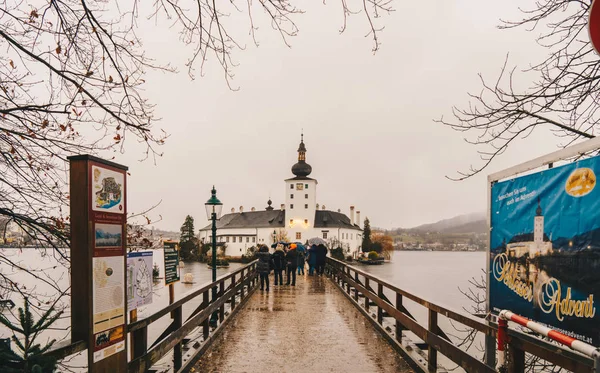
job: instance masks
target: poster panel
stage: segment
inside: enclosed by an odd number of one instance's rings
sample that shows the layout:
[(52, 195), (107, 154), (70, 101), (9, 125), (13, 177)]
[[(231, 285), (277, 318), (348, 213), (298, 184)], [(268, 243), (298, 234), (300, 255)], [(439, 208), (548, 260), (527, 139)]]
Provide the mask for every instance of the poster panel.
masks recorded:
[(95, 363), (125, 349), (124, 332), (124, 324), (119, 326), (99, 333), (94, 333), (94, 338), (93, 357)]
[(96, 333), (110, 329), (125, 323), (124, 286), (124, 258), (120, 256), (102, 257), (93, 258), (92, 264), (93, 266), (93, 332)]
[(164, 252), (164, 267), (165, 286), (180, 280), (179, 271), (179, 251), (177, 248), (177, 242), (169, 242), (165, 241), (163, 244)]
[(124, 184), (125, 174), (122, 172), (109, 169), (110, 168), (92, 165), (92, 210), (97, 211), (124, 214)]
[(152, 291), (153, 281), (152, 277), (153, 259), (153, 252), (148, 251), (146, 252), (136, 252), (128, 253), (127, 258), (127, 296), (128, 310), (130, 311), (138, 308), (138, 307), (152, 303)]
[(600, 188), (596, 187), (597, 177), (600, 173), (600, 156), (497, 183), (492, 186), (490, 248), (489, 266), (490, 272), (490, 309), (496, 313), (505, 309), (547, 325), (566, 334), (596, 346), (600, 346), (600, 313), (595, 302), (600, 293)]

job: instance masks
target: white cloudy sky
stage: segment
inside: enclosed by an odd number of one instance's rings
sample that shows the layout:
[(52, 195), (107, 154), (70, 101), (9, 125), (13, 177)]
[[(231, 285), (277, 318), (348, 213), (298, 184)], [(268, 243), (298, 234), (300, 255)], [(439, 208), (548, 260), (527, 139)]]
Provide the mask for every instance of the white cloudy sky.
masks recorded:
[[(156, 104), (161, 126), (171, 135), (163, 149), (165, 155), (155, 163), (151, 161), (139, 162), (140, 153), (133, 147), (115, 160), (130, 166), (128, 210), (136, 212), (162, 200), (153, 216), (162, 215), (162, 221), (155, 226), (162, 229), (178, 230), (186, 215), (192, 215), (200, 227), (206, 223), (203, 203), (209, 198), (211, 187), (214, 183), (227, 212), (231, 207), (264, 208), (270, 195), (276, 207), (284, 201), (284, 179), (291, 176), (290, 168), (296, 161), (300, 132), (304, 129), (308, 163), (314, 168), (311, 176), (319, 181), (317, 201), (330, 209), (347, 211), (352, 203), (378, 227), (408, 227), (465, 213), (485, 211), (486, 174), (458, 183), (444, 178), (479, 162), (476, 149), (464, 142), (463, 135), (433, 122), (442, 115), (449, 116), (452, 105), (465, 106), (468, 102), (467, 92), (480, 90), (477, 72), (492, 79), (497, 76), (506, 54), (510, 52), (510, 63), (525, 67), (529, 61), (538, 61), (546, 52), (536, 45), (533, 34), (522, 30), (498, 30), (499, 18), (514, 19), (519, 17), (518, 7), (533, 4), (515, 0), (497, 1), (455, 0), (421, 2), (394, 0), (394, 14), (382, 18), (381, 49), (376, 55), (371, 54), (372, 41), (364, 36), (367, 30), (366, 20), (360, 15), (351, 16), (347, 32), (339, 34), (343, 18), (339, 2), (312, 2), (304, 7), (307, 13), (295, 18), (301, 33), (291, 40), (292, 48), (286, 47), (264, 19), (259, 17), (258, 47), (254, 46), (248, 34), (249, 27), (244, 17), (234, 17), (231, 21), (245, 50), (235, 52), (234, 57), (238, 64), (232, 84), (240, 90), (235, 92), (228, 88), (218, 67), (209, 63), (204, 77), (191, 80), (186, 73), (184, 65), (191, 51), (177, 42), (177, 34), (166, 27), (156, 27), (150, 22), (141, 22), (141, 31), (148, 53), (160, 62), (170, 62), (183, 72), (176, 75), (150, 72), (148, 76), (147, 95)], [(495, 171), (556, 149), (557, 142), (547, 133), (540, 131), (511, 149), (488, 170)]]

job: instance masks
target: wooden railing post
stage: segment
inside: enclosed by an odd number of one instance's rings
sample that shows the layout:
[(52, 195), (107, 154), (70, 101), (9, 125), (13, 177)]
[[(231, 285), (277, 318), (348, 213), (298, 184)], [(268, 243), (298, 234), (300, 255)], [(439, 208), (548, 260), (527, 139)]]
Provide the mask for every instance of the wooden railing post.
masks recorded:
[(241, 292), (240, 296), (240, 300), (242, 300), (244, 297), (244, 286), (243, 284), (245, 279), (244, 274), (244, 270), (242, 270), (241, 273), (240, 281), (242, 285), (240, 290)]
[[(428, 342), (428, 372), (437, 372), (437, 350)], [(437, 335), (437, 331), (438, 327), (437, 324), (437, 312), (430, 309), (428, 311), (429, 315), (428, 320), (428, 329), (430, 333)]]
[[(203, 335), (205, 342), (208, 338), (209, 334), (209, 320), (210, 316), (207, 316), (202, 323), (203, 327)], [(206, 290), (203, 294), (203, 303), (205, 308), (209, 306), (209, 290)]]
[[(180, 342), (174, 346), (174, 351), (173, 355), (174, 361), (174, 370), (177, 371), (181, 368), (182, 364), (182, 343)], [(174, 315), (174, 321), (175, 331), (182, 327), (182, 306), (180, 306), (173, 311)]]
[[(231, 300), (231, 310), (232, 312), (235, 308), (236, 304), (236, 295), (234, 290)], [(237, 276), (233, 275), (231, 285), (232, 289), (235, 289), (236, 283), (236, 277)]]
[(508, 362), (508, 373), (523, 373), (525, 370), (525, 352), (517, 348), (509, 342), (508, 347), (508, 353), (509, 357)]
[[(369, 311), (370, 304), (370, 300), (365, 293), (364, 306), (366, 311)], [(365, 287), (368, 292), (369, 290), (369, 278), (367, 277), (365, 277)]]
[[(223, 303), (220, 308), (219, 311), (219, 319), (220, 323), (223, 323), (225, 316), (225, 303)], [(222, 280), (219, 285), (219, 298), (223, 297), (225, 287), (224, 280)]]
[[(358, 289), (359, 288), (355, 287), (354, 292), (354, 300), (358, 302)], [(355, 272), (354, 280), (358, 285), (359, 281), (358, 272)]]
[(349, 295), (350, 293), (350, 282), (347, 280), (352, 278), (350, 272), (350, 268), (348, 267), (346, 267), (346, 277), (347, 275), (346, 284), (346, 291)]
[(143, 327), (132, 332), (132, 360), (141, 357), (147, 353), (147, 327)]
[[(402, 325), (398, 319), (396, 319), (395, 322), (395, 329), (396, 339), (400, 344), (402, 341), (402, 332), (403, 328)], [(396, 293), (396, 297), (395, 306), (398, 311), (401, 311), (402, 307), (402, 294), (398, 293)]]
[[(383, 310), (379, 305), (377, 308), (377, 322), (380, 324), (384, 323), (383, 322)], [(377, 294), (379, 298), (379, 299), (383, 300), (383, 284), (379, 283), (378, 284), (378, 290)]]

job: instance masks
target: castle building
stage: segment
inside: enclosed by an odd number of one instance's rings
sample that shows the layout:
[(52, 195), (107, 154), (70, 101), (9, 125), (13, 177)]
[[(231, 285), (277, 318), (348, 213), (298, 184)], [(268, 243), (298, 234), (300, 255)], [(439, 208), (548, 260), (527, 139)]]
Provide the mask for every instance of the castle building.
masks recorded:
[[(291, 172), (295, 176), (285, 180), (285, 203), (278, 209), (273, 208), (270, 198), (264, 210), (258, 211), (253, 208), (249, 211), (245, 211), (241, 206), (238, 212), (231, 208), (231, 213), (223, 215), (217, 223), (217, 245), (225, 250), (225, 255), (236, 256), (241, 256), (251, 247), (264, 244), (270, 247), (272, 243), (281, 241), (306, 243), (309, 238), (318, 237), (326, 241), (329, 249), (342, 247), (346, 256), (350, 255), (356, 257), (360, 249), (362, 241), (362, 230), (360, 226), (360, 211), (356, 211), (356, 222), (354, 206), (350, 206), (350, 218), (339, 210), (337, 212), (326, 210), (325, 205), (320, 206), (317, 202), (317, 180), (309, 177), (313, 169), (306, 161), (307, 150), (302, 136), (298, 151), (298, 162), (292, 166)], [(200, 240), (204, 242), (211, 242), (211, 226), (210, 224), (200, 230)]]
[(506, 248), (508, 256), (512, 258), (519, 258), (527, 254), (531, 259), (538, 256), (551, 254), (553, 250), (551, 237), (548, 237), (544, 232), (544, 217), (542, 211), (540, 198), (538, 198), (538, 204), (535, 212), (533, 233), (520, 234), (513, 237), (509, 242)]

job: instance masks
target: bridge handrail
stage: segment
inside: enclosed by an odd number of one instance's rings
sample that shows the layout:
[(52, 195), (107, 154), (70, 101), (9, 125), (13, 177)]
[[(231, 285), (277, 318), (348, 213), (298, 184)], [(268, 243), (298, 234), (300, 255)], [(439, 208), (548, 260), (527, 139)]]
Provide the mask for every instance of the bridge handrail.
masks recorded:
[(487, 321), (485, 322), (468, 314), (466, 315), (450, 308), (448, 308), (426, 300), (402, 289), (381, 278), (360, 269), (355, 266), (348, 264), (333, 258), (327, 258), (332, 261), (348, 267), (364, 277), (382, 284), (389, 289), (425, 307), (445, 316), (488, 335), (494, 335), (493, 329)]
[[(132, 322), (127, 325), (127, 333), (131, 335), (131, 343), (132, 355), (128, 365), (128, 372), (139, 372), (147, 370), (150, 366), (161, 358), (171, 349), (175, 350), (174, 356), (176, 371), (182, 367), (181, 342), (188, 333), (198, 326), (202, 325), (205, 341), (209, 340), (210, 344), (214, 332), (222, 330), (222, 327), (238, 309), (235, 298), (237, 292), (241, 290), (240, 305), (246, 301), (255, 285), (257, 259), (233, 271), (218, 277), (215, 282), (210, 281), (198, 288), (186, 293), (183, 297), (164, 308), (138, 321)], [(79, 352), (86, 350), (88, 346), (86, 341), (63, 341), (56, 344), (48, 351), (44, 355), (60, 360)], [(148, 336), (147, 329), (150, 324), (171, 312), (173, 320), (171, 324), (155, 342), (154, 346), (147, 348)], [(201, 295), (203, 296), (203, 302), (186, 321), (182, 321), (182, 306), (189, 301)], [(208, 319), (213, 312), (219, 312), (219, 325), (213, 332), (209, 331)], [(195, 356), (185, 362), (184, 367), (188, 371), (199, 356), (206, 348), (208, 344), (204, 344)], [(211, 289), (218, 287), (217, 299), (209, 300)], [(231, 314), (226, 317), (225, 312), (225, 302), (231, 302)], [(224, 284), (230, 278), (232, 283), (226, 290)], [(244, 295), (244, 286), (248, 286), (248, 294)], [(235, 281), (238, 275), (239, 281)]]
[[(330, 274), (340, 289), (354, 304), (384, 335), (393, 346), (411, 360), (410, 352), (402, 346), (402, 330), (409, 330), (423, 340), (428, 351), (428, 366), (413, 360), (416, 369), (433, 372), (437, 367), (437, 355), (438, 351), (468, 371), (480, 371), (495, 372), (494, 367), (487, 365), (452, 343), (449, 338), (438, 325), (437, 315), (441, 314), (452, 320), (478, 331), (490, 338), (495, 338), (498, 333), (498, 325), (491, 321), (484, 321), (428, 301), (397, 287), (387, 281), (334, 258), (327, 258), (328, 268), (334, 270)], [(561, 346), (536, 338), (513, 329), (508, 329), (509, 350), (512, 360), (508, 372), (525, 372), (525, 351), (574, 372), (593, 372), (594, 361), (586, 356)], [(403, 296), (428, 309), (428, 327), (421, 326), (402, 304)], [(383, 328), (383, 317), (393, 317), (396, 323), (395, 335)], [(396, 294), (395, 305), (383, 294), (383, 288), (388, 288)], [(377, 307), (377, 316), (375, 320), (370, 317), (369, 310), (370, 305)], [(359, 302), (359, 291), (366, 299), (363, 307)], [(377, 284), (377, 290), (371, 288), (370, 281)], [(364, 284), (359, 280), (359, 275), (365, 278)]]
[(171, 304), (142, 319), (136, 321), (128, 324), (127, 331), (131, 332), (147, 326), (164, 316), (170, 313), (184, 304), (225, 281), (230, 279), (248, 269), (257, 261), (253, 261), (244, 266), (239, 268), (232, 272), (227, 273), (218, 277), (214, 283), (212, 281), (208, 282), (200, 288), (192, 290), (184, 295), (183, 297)]

